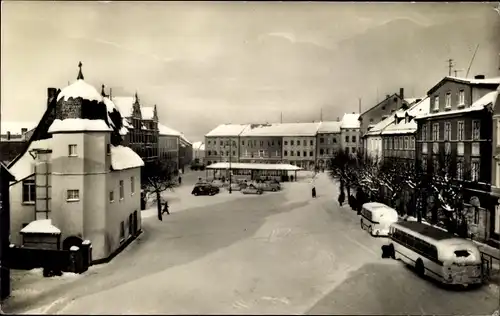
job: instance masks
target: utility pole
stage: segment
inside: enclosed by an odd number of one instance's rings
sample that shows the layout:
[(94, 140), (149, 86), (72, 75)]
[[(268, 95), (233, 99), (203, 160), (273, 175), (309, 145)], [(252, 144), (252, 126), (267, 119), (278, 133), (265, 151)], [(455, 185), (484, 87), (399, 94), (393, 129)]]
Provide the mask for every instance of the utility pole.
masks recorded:
[(361, 114), (362, 103), (360, 102), (362, 102), (362, 98), (358, 98), (359, 104), (358, 103), (359, 109), (359, 114)]
[(322, 122), (322, 117), (323, 119), (322, 114), (322, 107), (320, 110), (320, 122)]
[(450, 77), (452, 73), (452, 69), (454, 65), (453, 64), (453, 58), (452, 60), (451, 58), (447, 60), (449, 73), (449, 75)]
[(467, 78), (471, 68), (473, 62), (479, 47), (479, 44), (477, 45), (471, 60), (469, 66), (467, 70), (466, 77)]
[(453, 70), (455, 78), (456, 76), (457, 78), (458, 73), (465, 71), (460, 69), (456, 69), (454, 70)]

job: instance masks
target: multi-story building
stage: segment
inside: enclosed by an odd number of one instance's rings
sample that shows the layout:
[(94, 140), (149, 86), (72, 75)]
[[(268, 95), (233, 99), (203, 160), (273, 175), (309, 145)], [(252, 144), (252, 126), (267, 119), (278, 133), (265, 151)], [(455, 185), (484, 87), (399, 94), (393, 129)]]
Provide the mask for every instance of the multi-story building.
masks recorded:
[[(158, 119), (156, 107), (141, 107), (140, 101), (137, 92), (134, 97), (115, 96), (109, 96), (109, 98), (116, 106), (123, 118), (123, 122), (122, 125), (126, 128), (121, 131), (121, 133), (124, 137), (125, 143), (129, 146), (147, 162), (158, 158), (158, 138), (159, 134), (158, 125)], [(105, 95), (104, 90), (101, 94)]]
[(340, 135), (341, 141), (341, 148), (348, 152), (353, 154), (357, 153), (361, 146), (362, 142), (360, 135), (360, 123), (359, 119), (360, 115), (355, 113), (350, 114), (344, 114), (341, 125), (340, 129), (341, 131)]
[(192, 144), (193, 150), (193, 160), (194, 160), (201, 164), (204, 164), (205, 154), (205, 145), (203, 142), (199, 141), (197, 142), (193, 142), (193, 146)]
[(383, 158), (383, 154), (382, 131), (394, 122), (394, 117), (390, 116), (392, 117), (388, 117), (374, 125), (363, 135), (362, 140), (364, 153), (374, 161), (380, 162)]
[[(462, 183), (464, 188), (463, 193), (468, 213), (469, 232), (475, 239), (486, 240), (493, 238), (491, 231), (494, 221), (495, 207), (498, 201), (491, 196), (492, 168), (492, 107), (496, 100), (500, 78), (485, 79), (484, 76), (477, 76), (473, 79), (464, 79), (452, 77), (445, 77), (426, 93), (430, 99), (430, 114), (417, 118), (418, 134), (416, 150), (417, 161), (429, 174), (436, 170), (444, 170), (449, 173), (449, 177), (454, 178)], [(443, 163), (442, 156), (448, 157)]]
[(407, 105), (407, 103), (404, 98), (404, 89), (400, 88), (399, 94), (395, 93), (391, 95), (387, 94), (384, 100), (383, 100), (359, 115), (360, 127), (360, 136), (362, 137), (376, 124), (394, 114), (398, 110)]
[(340, 148), (341, 144), (341, 133), (340, 129), (341, 125), (340, 119), (337, 121), (325, 122), (321, 122), (317, 132), (316, 143), (316, 159), (317, 157), (316, 165), (318, 169), (323, 169), (327, 167), (328, 162), (333, 156), (336, 151)]
[(192, 143), (185, 137), (183, 133), (182, 132), (179, 138), (179, 168), (184, 172), (186, 166), (191, 164), (193, 156), (193, 152)]
[(0, 162), (7, 164), (19, 155), (24, 149), (36, 126), (36, 123), (32, 122), (1, 122), (1, 128), (0, 155)]
[(85, 82), (80, 68), (77, 81), (58, 92), (54, 89), (49, 89), (48, 106), (23, 153), (7, 166), (16, 180), (10, 184), (10, 195), (11, 215), (10, 222), (12, 244), (22, 245), (25, 240), (21, 239), (20, 233), (35, 234), (30, 239), (42, 244), (47, 241), (48, 235), (56, 231), (60, 233), (60, 242), (53, 247), (68, 250), (73, 246), (81, 246), (84, 240), (90, 240), (92, 244), (92, 258), (97, 261), (110, 257), (139, 232), (141, 227), (140, 206), (140, 168), (145, 163), (131, 148), (123, 145), (119, 129), (122, 118), (109, 100), (104, 98), (95, 88)]
[(221, 124), (205, 135), (205, 152), (207, 165), (214, 163), (227, 161), (238, 162), (240, 153), (240, 135), (248, 125), (238, 124)]
[(282, 161), (282, 133), (283, 131), (282, 124), (250, 124), (244, 129), (240, 135), (240, 162), (261, 163), (278, 163)]
[(493, 151), (492, 164), (492, 171), (491, 173), (493, 177), (492, 182), (492, 187), (491, 187), (493, 199), (496, 202), (492, 224), (490, 230), (490, 240), (495, 241), (497, 248), (500, 241), (500, 97), (498, 97), (498, 94), (500, 94), (500, 85), (497, 89), (497, 98), (494, 107), (493, 123), (492, 144)]
[(160, 160), (167, 162), (172, 169), (176, 172), (179, 170), (179, 155), (180, 137), (181, 133), (162, 124), (158, 122), (159, 136), (159, 143), (158, 147)]
[(413, 163), (415, 159), (415, 144), (417, 128), (418, 127), (414, 117), (427, 115), (429, 113), (430, 105), (430, 99), (425, 97), (407, 110), (398, 109), (392, 118), (392, 122), (382, 130), (380, 132), (382, 140), (382, 149), (383, 159), (401, 159), (409, 163)]

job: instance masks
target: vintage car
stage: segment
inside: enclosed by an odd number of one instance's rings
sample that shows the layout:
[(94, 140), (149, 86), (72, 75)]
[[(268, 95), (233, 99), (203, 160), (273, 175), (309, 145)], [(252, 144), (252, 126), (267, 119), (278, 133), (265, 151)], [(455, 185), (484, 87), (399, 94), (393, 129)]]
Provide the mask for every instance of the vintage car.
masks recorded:
[(219, 188), (207, 183), (198, 183), (200, 184), (196, 184), (192, 191), (192, 194), (196, 196), (201, 195), (208, 195), (212, 196), (220, 192), (220, 190)]
[(215, 180), (212, 180), (210, 184), (215, 187), (220, 188), (224, 186), (225, 182), (221, 181), (223, 180), (217, 179), (213, 179)]
[(275, 192), (281, 190), (280, 184), (276, 182), (270, 181), (266, 181), (268, 182), (258, 183), (256, 186), (256, 187), (261, 189), (264, 191), (270, 191)]
[(258, 188), (253, 184), (251, 184), (244, 188), (240, 191), (244, 194), (259, 194), (259, 195), (263, 193), (263, 190), (259, 188)]
[(234, 191), (241, 191), (242, 188), (240, 184), (238, 183), (231, 183), (231, 190)]

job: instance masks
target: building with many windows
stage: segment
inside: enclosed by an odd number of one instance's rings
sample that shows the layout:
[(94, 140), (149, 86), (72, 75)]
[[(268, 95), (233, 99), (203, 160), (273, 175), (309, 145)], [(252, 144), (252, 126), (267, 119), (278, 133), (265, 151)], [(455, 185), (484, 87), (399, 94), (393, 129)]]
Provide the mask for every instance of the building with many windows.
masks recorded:
[(492, 170), (492, 113), (492, 108), (496, 101), (498, 93), (497, 89), (500, 83), (500, 78), (484, 78), (484, 76), (477, 76), (473, 79), (446, 77), (427, 92), (430, 99), (430, 113), (417, 118), (418, 130), (416, 151), (417, 161), (429, 174), (436, 170), (445, 170), (449, 176), (461, 182), (465, 188), (464, 195), (468, 212), (469, 233), (476, 239), (487, 240), (494, 237), (490, 228), (494, 227), (496, 199), (491, 196)]
[(159, 151), (159, 155), (160, 159), (168, 163), (170, 168), (176, 172), (179, 168), (179, 153), (180, 139), (181, 133), (162, 124), (158, 122), (159, 136), (159, 146), (158, 144)]
[(330, 122), (321, 122), (317, 132), (316, 143), (317, 144), (316, 148), (317, 166), (319, 169), (323, 169), (327, 167), (329, 159), (331, 159), (336, 151), (340, 148), (341, 144), (341, 133), (340, 128), (342, 123), (339, 118), (338, 121)]
[(238, 162), (240, 153), (240, 135), (248, 125), (242, 124), (221, 124), (205, 135), (205, 158), (207, 165), (219, 162)]
[(11, 223), (11, 243), (18, 245), (24, 245), (20, 233), (34, 234), (31, 238), (43, 243), (49, 234), (59, 232), (61, 244), (53, 245), (58, 249), (68, 250), (73, 246), (81, 246), (84, 240), (90, 240), (92, 244), (92, 258), (97, 261), (110, 257), (131, 238), (137, 235), (141, 228), (140, 205), (140, 169), (145, 163), (130, 147), (124, 146), (120, 131), (122, 127), (122, 117), (115, 107), (90, 85), (85, 82), (80, 68), (77, 80), (60, 91), (49, 89), (48, 106), (22, 154), (9, 164), (9, 170), (15, 178), (10, 187)]
[(360, 135), (360, 123), (359, 119), (360, 115), (355, 113), (350, 114), (344, 114), (340, 128), (340, 138), (341, 142), (340, 144), (341, 148), (352, 154), (356, 154), (361, 147), (362, 141)]

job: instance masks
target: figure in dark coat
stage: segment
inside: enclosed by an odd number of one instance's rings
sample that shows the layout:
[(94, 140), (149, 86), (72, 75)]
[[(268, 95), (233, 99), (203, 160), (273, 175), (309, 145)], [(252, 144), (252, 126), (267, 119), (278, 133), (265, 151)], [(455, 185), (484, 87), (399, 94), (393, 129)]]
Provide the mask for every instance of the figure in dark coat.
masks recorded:
[(316, 189), (314, 186), (312, 189), (312, 197), (315, 198), (316, 198)]
[(182, 177), (180, 176), (179, 175), (178, 182), (180, 186), (182, 182)]
[(169, 211), (169, 207), (168, 202), (167, 200), (164, 205), (164, 207), (162, 211), (162, 215), (163, 213), (167, 213), (167, 215), (170, 215)]
[(340, 206), (342, 206), (345, 200), (345, 193), (342, 191), (339, 196), (338, 199), (338, 203), (339, 201)]

